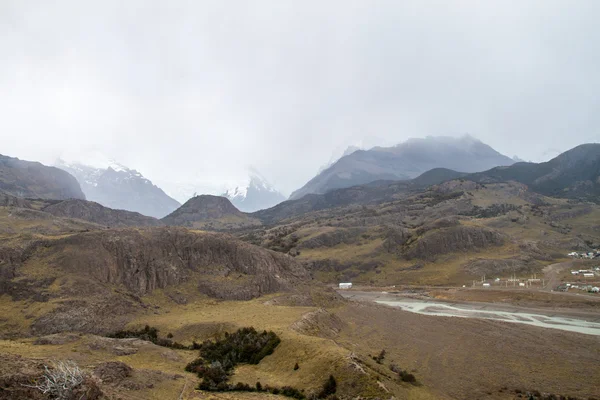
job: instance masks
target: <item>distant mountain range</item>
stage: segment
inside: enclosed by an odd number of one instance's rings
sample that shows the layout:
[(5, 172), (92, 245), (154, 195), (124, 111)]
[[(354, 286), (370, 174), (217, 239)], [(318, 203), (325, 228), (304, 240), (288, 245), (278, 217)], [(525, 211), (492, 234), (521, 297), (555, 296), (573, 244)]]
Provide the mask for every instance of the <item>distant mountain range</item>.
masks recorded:
[(290, 200), (298, 199), (309, 193), (322, 194), (334, 189), (349, 187), (368, 183), (379, 180), (406, 180), (416, 177), (429, 170), (436, 168), (445, 168), (462, 172), (475, 172), (484, 171), (497, 166), (514, 164), (514, 160), (496, 151), (487, 145), (468, 135), (459, 138), (447, 137), (429, 137), (422, 139), (410, 139), (403, 143), (392, 147), (376, 147), (369, 150), (356, 150), (344, 156), (328, 168), (320, 173), (301, 188), (292, 193)]
[(38, 162), (34, 162), (26, 161), (11, 157), (0, 155), (0, 191), (19, 197), (24, 198), (55, 199), (67, 199), (71, 198), (82, 199), (86, 198), (75, 178), (61, 169), (46, 166)]
[(98, 162), (96, 157), (93, 165), (88, 165), (78, 162), (68, 162), (60, 159), (56, 162), (56, 166), (74, 176), (79, 183), (87, 199), (111, 208), (131, 211), (158, 218), (163, 217), (178, 208), (180, 204), (136, 170), (130, 169), (110, 159), (102, 160)]
[(552, 197), (571, 198), (589, 201), (600, 204), (600, 144), (585, 144), (576, 147), (544, 163), (532, 163), (520, 162), (509, 166), (493, 168), (482, 172), (472, 173), (459, 172), (444, 168), (434, 168), (413, 179), (395, 181), (381, 180), (351, 187), (332, 190), (324, 194), (310, 194), (295, 200), (289, 200), (269, 209), (255, 212), (251, 216), (269, 224), (310, 212), (323, 210), (342, 206), (380, 203), (392, 201), (398, 193), (414, 190), (422, 190), (430, 186), (458, 179), (484, 184), (514, 181), (527, 185), (531, 191)]
[(262, 209), (266, 209), (286, 200), (286, 197), (273, 187), (263, 175), (254, 168), (247, 168), (245, 177), (232, 184), (223, 182), (223, 184), (208, 184), (200, 174), (197, 174), (196, 178), (184, 178), (180, 180), (173, 180), (166, 182), (161, 182), (161, 186), (171, 195), (183, 204), (194, 197), (201, 195), (219, 195), (228, 198), (236, 208), (245, 212), (253, 212)]
[[(402, 193), (422, 191), (430, 186), (457, 180), (486, 184), (514, 181), (527, 185), (528, 189), (547, 196), (569, 198), (600, 203), (600, 144), (584, 144), (570, 150), (547, 162), (537, 164), (521, 162), (512, 165), (492, 168), (482, 172), (471, 173), (459, 172), (445, 168), (434, 168), (410, 180), (380, 180), (347, 188), (335, 189), (323, 194), (310, 194), (296, 200), (285, 201), (273, 207), (250, 213), (240, 211), (227, 197), (207, 195), (195, 196), (160, 220), (133, 212), (112, 209), (91, 201), (85, 201), (76, 180), (65, 172), (52, 167), (0, 156), (0, 205), (40, 210), (58, 217), (75, 218), (110, 227), (167, 225), (220, 231), (235, 230), (271, 224), (307, 213), (335, 208), (340, 206), (375, 204), (394, 201)], [(109, 179), (112, 183), (130, 180), (145, 180), (137, 172), (115, 165), (103, 171), (90, 167), (69, 167), (85, 170), (89, 179), (85, 182), (88, 188), (104, 185), (103, 180), (120, 173), (119, 179)], [(250, 189), (245, 194), (239, 189), (227, 194), (235, 199), (249, 198)], [(42, 203), (23, 199), (27, 197), (44, 199)], [(159, 189), (149, 183), (144, 183), (149, 188)], [(251, 182), (250, 186), (257, 186), (261, 183)], [(265, 191), (270, 191), (268, 187), (261, 187)], [(79, 199), (68, 199), (79, 195)]]

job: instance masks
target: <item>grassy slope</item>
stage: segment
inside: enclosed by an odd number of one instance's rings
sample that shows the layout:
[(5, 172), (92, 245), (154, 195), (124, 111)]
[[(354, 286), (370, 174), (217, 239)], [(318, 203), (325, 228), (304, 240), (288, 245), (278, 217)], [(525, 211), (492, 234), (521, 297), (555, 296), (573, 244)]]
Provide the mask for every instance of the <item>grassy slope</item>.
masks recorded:
[[(470, 191), (468, 198), (472, 204), (481, 207), (488, 207), (494, 204), (506, 204), (521, 206), (525, 220), (521, 219), (515, 223), (510, 220), (511, 214), (490, 218), (461, 217), (461, 225), (495, 229), (507, 235), (509, 239), (505, 245), (500, 247), (493, 247), (479, 251), (452, 253), (440, 256), (433, 262), (414, 259), (410, 260), (385, 252), (381, 247), (382, 239), (377, 236), (377, 227), (370, 227), (371, 232), (376, 232), (367, 239), (360, 238), (356, 243), (302, 250), (298, 258), (308, 261), (329, 259), (347, 264), (371, 262), (379, 264), (378, 273), (374, 270), (364, 271), (351, 266), (350, 270), (360, 274), (352, 279), (356, 283), (383, 285), (402, 284), (435, 285), (461, 285), (481, 277), (471, 275), (462, 267), (472, 261), (479, 259), (505, 259), (518, 257), (523, 253), (518, 244), (525, 242), (531, 242), (544, 244), (543, 250), (552, 254), (555, 258), (552, 262), (566, 260), (565, 254), (571, 251), (570, 239), (581, 233), (592, 239), (597, 238), (600, 243), (600, 207), (593, 205), (569, 205), (566, 200), (541, 197), (548, 204), (549, 216), (544, 217), (537, 215), (531, 210), (530, 203), (514, 188), (507, 184), (497, 184)], [(565, 234), (548, 224), (553, 215), (592, 206), (592, 212), (572, 218), (563, 219), (558, 223), (571, 227), (571, 233)], [(316, 221), (295, 232), (301, 238), (299, 244), (319, 234), (337, 229)], [(340, 279), (341, 273), (317, 271), (316, 278), (328, 282), (336, 282)], [(539, 270), (551, 261), (539, 261), (536, 266)], [(416, 264), (420, 264), (422, 268), (410, 269)]]

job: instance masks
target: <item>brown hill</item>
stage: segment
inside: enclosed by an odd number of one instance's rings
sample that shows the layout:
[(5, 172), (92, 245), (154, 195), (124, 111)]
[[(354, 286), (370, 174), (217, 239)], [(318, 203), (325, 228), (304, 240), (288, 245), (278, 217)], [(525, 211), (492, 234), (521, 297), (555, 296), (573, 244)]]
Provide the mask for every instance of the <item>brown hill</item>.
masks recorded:
[(58, 217), (73, 218), (79, 219), (111, 227), (142, 226), (157, 226), (161, 225), (160, 221), (152, 217), (148, 217), (136, 212), (132, 212), (124, 210), (116, 210), (102, 206), (101, 204), (94, 202), (77, 199), (71, 199), (60, 202), (51, 204), (43, 209), (43, 211)]
[(200, 195), (189, 200), (179, 208), (161, 220), (165, 225), (174, 226), (181, 226), (201, 229), (218, 230), (227, 230), (260, 225), (260, 221), (238, 210), (227, 198), (218, 196), (206, 195)]
[(49, 333), (65, 331), (105, 332), (120, 327), (146, 306), (139, 297), (160, 289), (179, 292), (173, 295), (173, 301), (185, 302), (186, 296), (203, 295), (219, 299), (246, 300), (270, 293), (288, 291), (309, 280), (310, 275), (302, 265), (290, 257), (242, 242), (222, 234), (194, 233), (182, 228), (150, 228), (143, 230), (131, 229), (94, 231), (60, 238), (24, 241), (17, 247), (11, 241), (0, 248), (0, 291), (9, 295), (13, 301), (24, 300), (47, 304), (52, 311), (40, 313), (30, 326), (33, 332)]
[(49, 167), (37, 162), (32, 162), (20, 160), (16, 158), (0, 155), (0, 190), (12, 195), (19, 197), (49, 199), (67, 199), (72, 198), (85, 199), (85, 196), (75, 178), (66, 172), (54, 167)]

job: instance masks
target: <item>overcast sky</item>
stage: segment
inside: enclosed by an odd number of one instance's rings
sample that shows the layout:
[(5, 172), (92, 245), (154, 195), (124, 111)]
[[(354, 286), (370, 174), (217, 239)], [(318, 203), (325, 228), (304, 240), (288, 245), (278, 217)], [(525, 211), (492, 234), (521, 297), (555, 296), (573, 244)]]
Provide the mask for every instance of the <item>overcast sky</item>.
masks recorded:
[(471, 134), (507, 155), (537, 161), (585, 142), (600, 142), (600, 0), (434, 1), (312, 1), (308, 0), (204, 1), (50, 1), (1, 0), (0, 9), (0, 153), (50, 163), (63, 153), (78, 154), (98, 150), (165, 186), (174, 180), (215, 188), (240, 178), (251, 164), (286, 194), (305, 184), (332, 155), (351, 144), (388, 145), (413, 137)]

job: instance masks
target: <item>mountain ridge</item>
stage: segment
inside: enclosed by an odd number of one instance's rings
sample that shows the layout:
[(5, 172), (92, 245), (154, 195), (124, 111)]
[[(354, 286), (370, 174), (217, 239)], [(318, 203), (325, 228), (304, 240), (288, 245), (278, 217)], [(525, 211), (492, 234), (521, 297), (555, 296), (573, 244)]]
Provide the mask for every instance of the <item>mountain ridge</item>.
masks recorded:
[(499, 153), (489, 146), (469, 135), (460, 138), (428, 136), (422, 139), (418, 138), (410, 139), (393, 147), (375, 147), (369, 150), (357, 150), (341, 158), (331, 166), (320, 173), (299, 189), (292, 193), (290, 200), (297, 199), (309, 193), (323, 194), (330, 190), (359, 185), (378, 180), (408, 180), (434, 168), (445, 168), (468, 173), (482, 171), (500, 165), (510, 165), (514, 163), (512, 159)]
[(464, 178), (482, 183), (491, 182), (500, 182), (512, 180), (528, 185), (532, 190), (545, 195), (558, 197), (575, 198), (579, 197), (596, 202), (600, 202), (600, 143), (589, 143), (577, 146), (560, 154), (547, 162), (539, 163), (519, 162), (510, 166), (494, 168), (483, 172), (468, 175)]
[(136, 170), (129, 168), (110, 159), (103, 164), (89, 165), (78, 162), (69, 163), (59, 158), (56, 163), (57, 167), (71, 173), (78, 180), (87, 199), (91, 200), (113, 209), (122, 209), (157, 218), (163, 217), (179, 207), (180, 203), (168, 196), (165, 192)]
[(37, 162), (21, 160), (20, 159), (0, 154), (0, 190), (18, 197), (62, 200), (72, 198), (85, 199), (86, 197), (76, 178), (71, 175), (67, 172), (55, 167), (47, 166)]

